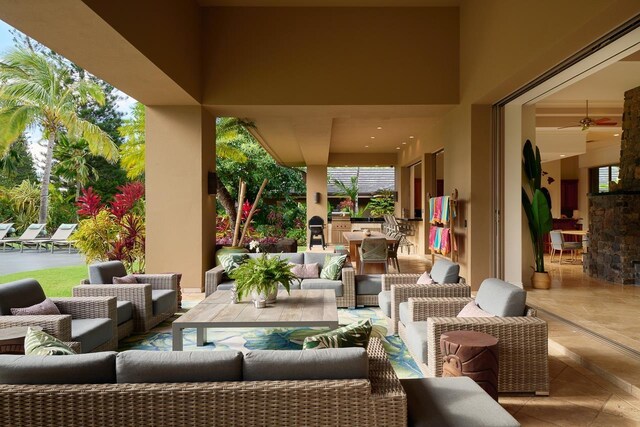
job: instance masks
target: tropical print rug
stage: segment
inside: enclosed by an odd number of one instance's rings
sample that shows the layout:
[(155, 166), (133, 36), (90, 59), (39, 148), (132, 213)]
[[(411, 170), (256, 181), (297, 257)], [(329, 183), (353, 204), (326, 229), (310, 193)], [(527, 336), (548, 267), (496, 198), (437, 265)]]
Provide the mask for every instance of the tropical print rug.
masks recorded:
[[(303, 327), (305, 328), (243, 328), (207, 329), (207, 344), (201, 348), (196, 346), (196, 329), (184, 329), (184, 351), (200, 350), (204, 351), (227, 350), (235, 350), (244, 352), (259, 349), (301, 349), (305, 337), (322, 332), (322, 328)], [(355, 309), (339, 309), (339, 325), (345, 325), (368, 318), (372, 320), (373, 326), (372, 336), (380, 337), (394, 369), (400, 378), (419, 378), (423, 376), (417, 365), (408, 352), (403, 342), (399, 337), (388, 334), (386, 318), (378, 308), (367, 307)], [(133, 349), (155, 351), (170, 351), (172, 347), (171, 323), (175, 318), (161, 324), (150, 332), (142, 335), (133, 335), (120, 342), (120, 351)], [(193, 307), (196, 303), (184, 302), (182, 310), (176, 317)]]

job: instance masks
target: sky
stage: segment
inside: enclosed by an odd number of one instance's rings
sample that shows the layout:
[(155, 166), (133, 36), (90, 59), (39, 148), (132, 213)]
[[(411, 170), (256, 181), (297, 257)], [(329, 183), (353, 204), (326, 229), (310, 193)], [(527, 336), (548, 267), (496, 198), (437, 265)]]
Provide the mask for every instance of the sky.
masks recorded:
[[(41, 144), (42, 136), (40, 131), (34, 129), (29, 131), (27, 137), (29, 141), (29, 148), (36, 161), (36, 167), (39, 169), (44, 160), (44, 155), (47, 147)], [(0, 21), (0, 55), (14, 47), (12, 36), (9, 31), (14, 28), (1, 20)], [(117, 109), (123, 113), (124, 113), (125, 117), (129, 117), (131, 106), (137, 101), (118, 90), (119, 100), (117, 103)]]

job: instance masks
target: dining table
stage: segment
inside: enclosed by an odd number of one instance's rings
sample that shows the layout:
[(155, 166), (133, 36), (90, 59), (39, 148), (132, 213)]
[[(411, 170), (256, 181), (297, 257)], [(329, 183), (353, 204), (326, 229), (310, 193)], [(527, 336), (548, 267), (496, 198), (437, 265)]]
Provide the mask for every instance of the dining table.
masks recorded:
[[(387, 235), (381, 232), (375, 231), (371, 231), (369, 235), (368, 235), (361, 231), (352, 231), (348, 232), (343, 232), (343, 237), (349, 249), (349, 256), (352, 263), (359, 264), (359, 254), (358, 249), (361, 245), (364, 238), (371, 237), (385, 237), (388, 244), (393, 244), (397, 242), (396, 238)], [(384, 273), (385, 271), (383, 264), (366, 264), (364, 270), (365, 273)]]

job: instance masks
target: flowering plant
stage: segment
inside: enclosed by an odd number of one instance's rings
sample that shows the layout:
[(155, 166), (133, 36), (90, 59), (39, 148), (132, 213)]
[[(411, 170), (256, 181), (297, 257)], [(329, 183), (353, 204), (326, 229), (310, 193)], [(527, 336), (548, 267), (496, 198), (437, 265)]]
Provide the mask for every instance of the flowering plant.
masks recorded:
[(86, 256), (88, 262), (96, 261), (121, 260), (129, 272), (143, 272), (145, 267), (145, 240), (146, 232), (144, 216), (144, 185), (139, 182), (134, 182), (118, 187), (119, 192), (111, 203), (103, 204), (101, 198), (91, 187), (84, 189), (77, 203), (78, 215), (84, 217), (79, 223), (75, 236), (77, 249)]

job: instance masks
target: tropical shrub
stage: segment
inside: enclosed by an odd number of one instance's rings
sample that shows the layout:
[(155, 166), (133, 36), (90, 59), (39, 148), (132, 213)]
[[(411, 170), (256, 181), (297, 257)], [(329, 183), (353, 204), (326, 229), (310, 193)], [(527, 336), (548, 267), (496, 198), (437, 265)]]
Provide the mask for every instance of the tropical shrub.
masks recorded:
[(23, 230), (31, 224), (38, 222), (38, 216), (40, 204), (40, 188), (35, 184), (26, 180), (20, 184), (6, 191), (6, 198), (11, 214), (10, 222), (13, 222), (16, 230)]
[(146, 233), (144, 217), (144, 185), (138, 181), (118, 187), (119, 192), (109, 204), (103, 204), (100, 196), (90, 187), (84, 190), (78, 200), (78, 215), (86, 218), (81, 220), (75, 235), (77, 249), (86, 256), (88, 262), (96, 261), (121, 260), (129, 272), (143, 272), (145, 267), (145, 237)]
[(394, 202), (393, 193), (388, 190), (383, 190), (378, 192), (378, 194), (374, 195), (366, 207), (372, 217), (381, 217), (386, 214), (394, 214)]

